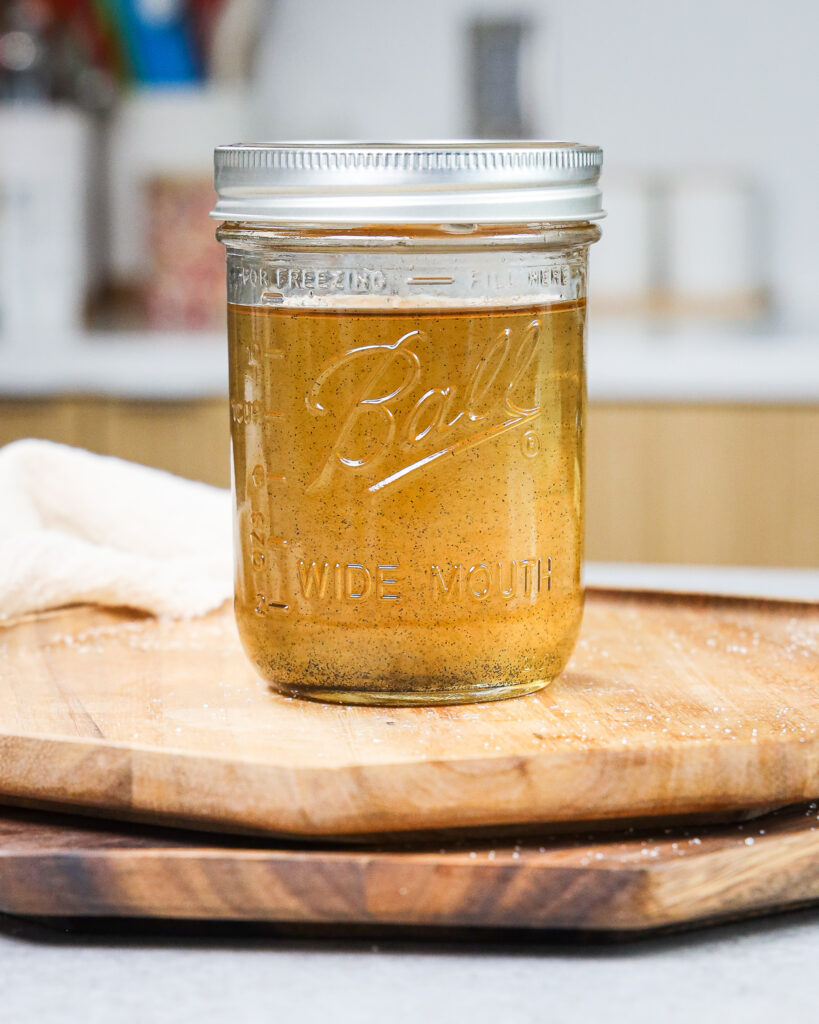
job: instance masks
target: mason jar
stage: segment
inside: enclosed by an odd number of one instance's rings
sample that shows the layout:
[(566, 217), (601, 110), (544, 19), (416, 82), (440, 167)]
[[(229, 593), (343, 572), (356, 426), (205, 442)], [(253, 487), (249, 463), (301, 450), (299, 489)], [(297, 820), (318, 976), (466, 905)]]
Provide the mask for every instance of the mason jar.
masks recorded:
[(541, 689), (562, 671), (578, 634), (583, 606), (584, 463), (586, 278), (588, 246), (599, 238), (601, 150), (593, 146), (546, 142), (427, 143), (423, 144), (271, 143), (220, 147), (215, 154), (218, 238), (226, 245), (235, 536), (235, 614), (243, 646), (258, 671), (280, 692), (319, 700), (361, 704), (443, 704), (500, 699)]

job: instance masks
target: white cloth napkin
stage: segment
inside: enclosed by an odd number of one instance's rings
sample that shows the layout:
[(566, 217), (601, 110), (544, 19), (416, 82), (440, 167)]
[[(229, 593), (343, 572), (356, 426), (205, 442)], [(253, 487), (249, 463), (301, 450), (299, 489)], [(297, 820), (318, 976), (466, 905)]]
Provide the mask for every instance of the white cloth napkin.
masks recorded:
[(231, 505), (229, 492), (125, 461), (50, 442), (34, 439), (17, 441), (0, 449), (0, 618), (81, 602), (130, 607), (180, 619), (200, 615), (222, 604), (232, 593)]

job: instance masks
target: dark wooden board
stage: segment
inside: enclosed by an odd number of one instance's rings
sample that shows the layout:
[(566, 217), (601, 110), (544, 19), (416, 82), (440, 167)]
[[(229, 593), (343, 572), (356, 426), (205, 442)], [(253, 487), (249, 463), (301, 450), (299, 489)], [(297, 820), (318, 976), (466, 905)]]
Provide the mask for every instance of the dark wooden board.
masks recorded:
[(769, 912), (819, 900), (819, 803), (792, 807), (743, 823), (576, 837), (563, 836), (497, 841), (461, 841), (450, 845), (357, 847), (283, 844), (123, 825), (105, 825), (22, 810), (6, 810), (0, 817), (0, 912), (47, 917), (134, 917), (337, 924), (641, 931), (693, 922)]

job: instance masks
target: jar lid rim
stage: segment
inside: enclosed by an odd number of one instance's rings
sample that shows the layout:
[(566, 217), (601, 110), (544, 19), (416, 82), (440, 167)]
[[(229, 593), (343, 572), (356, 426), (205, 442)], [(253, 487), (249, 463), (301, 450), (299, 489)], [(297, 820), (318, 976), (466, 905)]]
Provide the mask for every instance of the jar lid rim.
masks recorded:
[(217, 203), (211, 215), (220, 220), (337, 223), (347, 222), (418, 223), (479, 221), (511, 222), (592, 220), (603, 216), (599, 179), (603, 155), (600, 147), (547, 140), (457, 140), (381, 142), (340, 142), (320, 140), (228, 144), (217, 148), (214, 156)]

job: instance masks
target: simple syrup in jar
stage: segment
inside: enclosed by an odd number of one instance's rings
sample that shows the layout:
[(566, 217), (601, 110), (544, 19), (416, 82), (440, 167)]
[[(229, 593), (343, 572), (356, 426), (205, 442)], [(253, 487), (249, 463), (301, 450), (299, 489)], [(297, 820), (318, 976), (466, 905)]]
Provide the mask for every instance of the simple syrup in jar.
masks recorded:
[(433, 704), (494, 699), (534, 691), (549, 683), (566, 665), (582, 616), (586, 281), (587, 247), (599, 236), (599, 149), (553, 144), (436, 144), (428, 146), (302, 146), (225, 147), (217, 152), (219, 236), (227, 247), (231, 417), (235, 500), (236, 619), (244, 647), (260, 673), (283, 692), (330, 701), (383, 704)]

